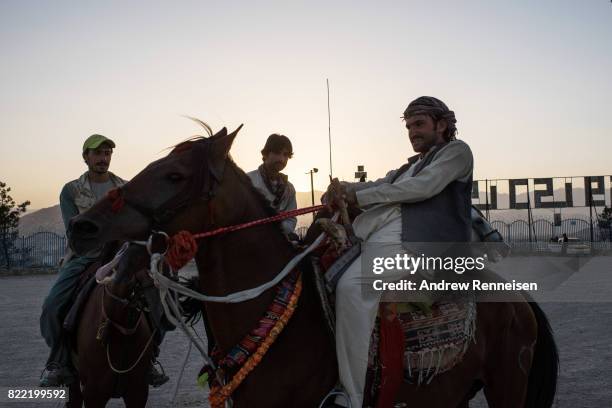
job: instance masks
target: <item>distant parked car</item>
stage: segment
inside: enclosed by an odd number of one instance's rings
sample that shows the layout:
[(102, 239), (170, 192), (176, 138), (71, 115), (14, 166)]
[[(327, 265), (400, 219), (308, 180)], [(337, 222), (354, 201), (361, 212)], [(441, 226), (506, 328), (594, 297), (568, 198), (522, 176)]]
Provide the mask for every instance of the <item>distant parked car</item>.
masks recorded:
[(587, 243), (580, 239), (576, 237), (568, 237), (568, 241), (564, 243), (563, 238), (559, 238), (559, 243), (563, 245), (564, 244), (566, 245), (565, 253), (568, 255), (590, 255), (591, 251), (591, 247), (589, 243)]

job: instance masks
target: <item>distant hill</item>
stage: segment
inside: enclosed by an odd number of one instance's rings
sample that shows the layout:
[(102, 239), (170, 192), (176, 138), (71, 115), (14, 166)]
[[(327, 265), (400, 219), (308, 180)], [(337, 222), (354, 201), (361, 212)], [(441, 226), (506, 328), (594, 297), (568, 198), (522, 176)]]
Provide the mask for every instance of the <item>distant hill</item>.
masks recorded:
[[(22, 216), (19, 223), (19, 236), (27, 236), (39, 231), (50, 231), (62, 235), (65, 233), (59, 205), (41, 209)], [(297, 192), (296, 197), (298, 208), (311, 206), (311, 192)], [(311, 221), (311, 216), (308, 215), (299, 217), (298, 225), (309, 225)], [(315, 205), (320, 204), (320, 198), (324, 192), (319, 191), (315, 191)]]
[(20, 218), (19, 225), (19, 235), (26, 236), (39, 231), (50, 231), (62, 235), (65, 233), (59, 205), (54, 205), (56, 206), (41, 209), (25, 215)]

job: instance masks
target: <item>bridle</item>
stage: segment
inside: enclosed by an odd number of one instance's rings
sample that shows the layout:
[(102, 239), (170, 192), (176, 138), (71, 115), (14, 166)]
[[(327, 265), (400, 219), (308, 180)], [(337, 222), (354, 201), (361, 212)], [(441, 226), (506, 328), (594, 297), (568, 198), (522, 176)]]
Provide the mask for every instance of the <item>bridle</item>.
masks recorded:
[(146, 218), (151, 220), (152, 230), (156, 230), (174, 218), (177, 214), (191, 203), (196, 197), (205, 200), (210, 204), (221, 181), (226, 159), (224, 160), (223, 167), (220, 171), (216, 172), (212, 171), (209, 165), (209, 155), (212, 144), (211, 139), (203, 139), (197, 141), (191, 142), (190, 146), (191, 160), (191, 168), (195, 169), (192, 179), (184, 189), (175, 195), (162, 205), (157, 208), (150, 208), (128, 197), (124, 194), (123, 187), (119, 187), (110, 191), (107, 195), (111, 201), (111, 206), (113, 213), (118, 213), (123, 207), (128, 206)]

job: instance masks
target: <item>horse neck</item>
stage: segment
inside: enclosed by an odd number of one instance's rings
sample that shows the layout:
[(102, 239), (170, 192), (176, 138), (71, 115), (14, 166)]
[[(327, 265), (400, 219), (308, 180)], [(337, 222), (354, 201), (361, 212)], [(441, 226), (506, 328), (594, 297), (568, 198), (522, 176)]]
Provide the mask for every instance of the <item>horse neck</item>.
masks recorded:
[[(200, 250), (196, 257), (200, 278), (200, 290), (208, 295), (223, 296), (236, 292), (257, 287), (273, 279), (295, 255), (295, 251), (281, 232), (279, 223), (273, 223), (253, 227), (208, 239), (200, 245)], [(271, 288), (256, 298), (247, 302), (231, 304), (215, 303), (206, 303), (207, 314), (216, 339), (222, 348), (231, 347), (240, 341), (258, 322), (272, 302), (275, 295), (275, 289)], [(261, 198), (252, 191), (241, 191), (241, 203), (244, 207), (243, 221), (250, 221), (268, 216)]]

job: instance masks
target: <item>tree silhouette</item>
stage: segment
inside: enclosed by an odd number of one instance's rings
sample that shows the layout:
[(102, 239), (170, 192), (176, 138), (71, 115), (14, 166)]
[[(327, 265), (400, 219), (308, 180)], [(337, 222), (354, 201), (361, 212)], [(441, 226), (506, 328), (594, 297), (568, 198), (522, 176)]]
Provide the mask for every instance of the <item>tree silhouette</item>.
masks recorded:
[(612, 222), (612, 208), (605, 206), (603, 211), (602, 213), (598, 215), (598, 219), (600, 226), (604, 228), (608, 228)]
[(10, 255), (14, 248), (14, 243), (17, 237), (19, 220), (21, 214), (25, 213), (28, 205), (30, 205), (30, 200), (17, 205), (14, 200), (9, 194), (11, 190), (5, 183), (0, 181), (0, 250), (7, 269), (11, 269)]

